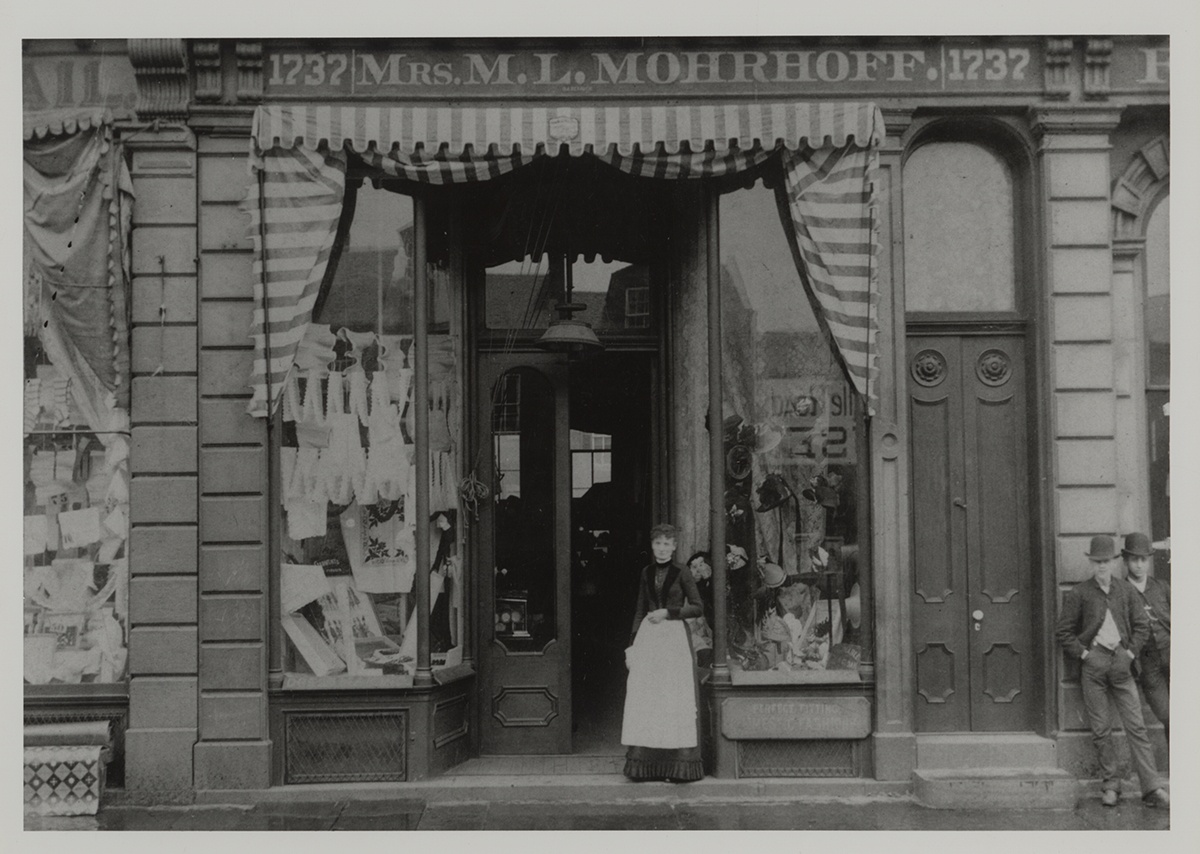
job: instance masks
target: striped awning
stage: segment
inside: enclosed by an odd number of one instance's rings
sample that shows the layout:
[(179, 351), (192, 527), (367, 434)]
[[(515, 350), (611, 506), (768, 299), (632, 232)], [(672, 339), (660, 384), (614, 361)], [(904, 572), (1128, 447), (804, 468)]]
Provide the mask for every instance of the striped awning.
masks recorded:
[(474, 106), (264, 105), (256, 111), (252, 134), (260, 152), (276, 146), (290, 148), (298, 144), (317, 150), (323, 143), (336, 150), (347, 144), (355, 151), (399, 149), (402, 153), (445, 151), (445, 157), (481, 156), (494, 149), (503, 155), (516, 151), (532, 154), (540, 149), (555, 153), (564, 144), (572, 155), (608, 152), (613, 146), (620, 155), (654, 151), (661, 145), (671, 155), (685, 147), (693, 151), (784, 147), (790, 150), (844, 146), (851, 142), (865, 149), (879, 146), (885, 129), (879, 109), (872, 103), (834, 102), (779, 102), (761, 103), (660, 105), (616, 105), (545, 104), (512, 106)]
[(23, 118), (23, 135), (25, 140), (40, 139), (50, 136), (59, 136), (89, 129), (112, 123), (114, 117), (106, 107), (99, 106), (25, 112)]

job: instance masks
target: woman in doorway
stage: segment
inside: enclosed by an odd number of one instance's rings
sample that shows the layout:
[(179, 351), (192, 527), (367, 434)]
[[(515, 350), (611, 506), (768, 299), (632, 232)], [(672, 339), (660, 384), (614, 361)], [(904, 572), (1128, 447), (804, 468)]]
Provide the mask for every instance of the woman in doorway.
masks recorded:
[(653, 562), (641, 571), (630, 647), (627, 651), (628, 681), (621, 740), (628, 748), (624, 774), (632, 780), (692, 781), (704, 777), (698, 734), (698, 689), (689, 634), (685, 620), (702, 615), (703, 609), (697, 586), (689, 570), (673, 561), (678, 536), (675, 527), (661, 523), (650, 531)]

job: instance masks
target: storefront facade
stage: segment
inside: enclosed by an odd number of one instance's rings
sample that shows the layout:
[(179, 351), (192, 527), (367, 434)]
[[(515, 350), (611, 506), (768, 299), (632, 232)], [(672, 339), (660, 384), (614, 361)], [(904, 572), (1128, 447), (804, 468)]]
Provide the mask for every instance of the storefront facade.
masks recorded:
[[(708, 772), (720, 777), (846, 777), (912, 782), (925, 769), (981, 768), (1003, 743), (1085, 777), (1091, 761), (1077, 678), (1050, 641), (1060, 592), (1084, 576), (1090, 535), (1150, 529), (1168, 552), (1156, 571), (1169, 578), (1167, 240), (1169, 53), (1165, 38), (1075, 38), (546, 42), (133, 41), (26, 45), (27, 112), (40, 65), (121, 55), (136, 86), (136, 108), (103, 121), (131, 177), (128, 294), (128, 504), (127, 601), (113, 611), (129, 661), (70, 683), (49, 662), (31, 685), (28, 650), (59, 624), (27, 617), (26, 714), (110, 714), (120, 730), (125, 789), (140, 801), (186, 801), (201, 791), (431, 779), (476, 756), (616, 754), (637, 569), (647, 562), (650, 525), (669, 520), (710, 601), (692, 636), (703, 671), (701, 722)], [(64, 555), (26, 544), (26, 581), (57, 614)], [(25, 516), (50, 518), (50, 489), (32, 484)], [(100, 574), (107, 535), (80, 546)], [(27, 423), (27, 458), (45, 461), (41, 441)]]

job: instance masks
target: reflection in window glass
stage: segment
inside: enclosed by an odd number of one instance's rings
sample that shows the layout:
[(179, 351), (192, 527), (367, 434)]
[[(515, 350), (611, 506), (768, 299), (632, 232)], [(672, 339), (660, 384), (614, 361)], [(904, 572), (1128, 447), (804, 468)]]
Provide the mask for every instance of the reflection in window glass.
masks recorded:
[(1170, 281), (1169, 258), (1169, 198), (1164, 198), (1156, 207), (1149, 220), (1146, 233), (1146, 300), (1144, 313), (1148, 346), (1148, 376), (1151, 385), (1167, 385), (1170, 381)]
[(1170, 379), (1170, 291), (1169, 268), (1169, 198), (1164, 198), (1155, 208), (1147, 225), (1145, 255), (1146, 285), (1146, 300), (1144, 310), (1148, 386), (1146, 396), (1148, 422), (1151, 537), (1156, 544), (1155, 573), (1157, 577), (1170, 582), (1170, 439), (1169, 435)]
[[(572, 264), (572, 302), (586, 306), (572, 317), (589, 324), (598, 332), (626, 330), (650, 329), (649, 266), (615, 261), (606, 263), (597, 257), (592, 263), (578, 257)], [(558, 316), (553, 309), (563, 293), (561, 274), (546, 254), (537, 262), (528, 256), (521, 262), (509, 262), (488, 268), (486, 272), (485, 318), (488, 329), (544, 329)]]
[(903, 171), (906, 306), (908, 311), (932, 312), (1015, 311), (1013, 187), (1010, 171), (998, 157), (979, 145), (957, 142), (937, 142), (919, 147), (904, 164)]
[(857, 607), (858, 562), (856, 400), (814, 316), (786, 243), (772, 192), (758, 185), (721, 197), (720, 232), (723, 302), (726, 493), (729, 580), (729, 646), (732, 660), (745, 670), (857, 670), (863, 646)]
[[(333, 253), (341, 257), (323, 287), (313, 322), (307, 328), (283, 393), (279, 472), (283, 515), (279, 595), (282, 629), (288, 640), (283, 669), (293, 684), (348, 677), (393, 677), (392, 685), (412, 679), (415, 668), (417, 632), (414, 586), (417, 571), (430, 572), (429, 637), (433, 667), (461, 662), (462, 574), (455, 457), (462, 390), (457, 367), (460, 331), (434, 323), (429, 336), (431, 519), (415, 519), (415, 417), (412, 380), (413, 208), (411, 198), (368, 186), (359, 187), (345, 241)], [(428, 265), (436, 305), (450, 299), (443, 261)], [(416, 566), (415, 539), (420, 524), (429, 526), (432, 567)], [(444, 259), (444, 230), (429, 228), (428, 258)]]

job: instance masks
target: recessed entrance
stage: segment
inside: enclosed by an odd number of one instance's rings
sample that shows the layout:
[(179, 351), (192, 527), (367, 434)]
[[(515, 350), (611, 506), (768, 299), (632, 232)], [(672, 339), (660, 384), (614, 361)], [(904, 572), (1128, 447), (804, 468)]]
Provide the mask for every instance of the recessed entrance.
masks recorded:
[[(638, 571), (648, 558), (646, 538), (658, 501), (660, 406), (655, 406), (667, 241), (660, 240), (662, 199), (655, 183), (634, 181), (596, 163), (558, 161), (480, 190), (472, 206), (483, 239), (472, 248), (470, 283), (475, 297), (475, 466), (492, 493), (480, 509), (476, 555), (480, 749), (483, 755), (546, 754), (614, 757), (619, 754), (625, 678), (624, 653), (630, 634)], [(557, 352), (542, 338), (568, 302), (575, 320), (588, 324), (605, 347), (589, 354)]]

